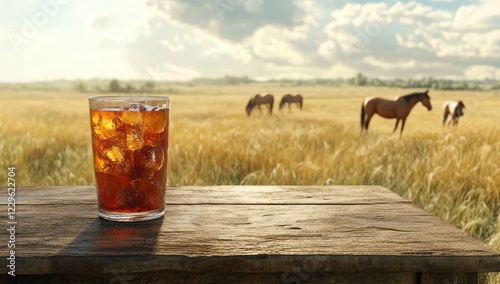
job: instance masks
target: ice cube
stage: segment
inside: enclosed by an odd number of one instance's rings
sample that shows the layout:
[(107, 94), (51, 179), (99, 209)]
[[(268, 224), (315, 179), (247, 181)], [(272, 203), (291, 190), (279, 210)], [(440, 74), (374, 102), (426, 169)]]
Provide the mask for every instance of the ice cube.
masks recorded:
[(145, 146), (141, 149), (134, 151), (134, 164), (136, 165), (139, 176), (149, 179), (153, 179), (157, 172), (162, 169), (164, 162), (165, 158), (163, 148), (157, 145), (155, 146)]
[(135, 126), (143, 123), (143, 114), (145, 110), (146, 112), (146, 107), (140, 104), (129, 104), (119, 109), (122, 111), (121, 115), (121, 119), (123, 123), (133, 126)]
[(121, 123), (119, 118), (115, 112), (109, 111), (100, 111), (92, 114), (92, 127), (95, 133), (99, 139), (104, 140), (114, 138), (118, 138), (120, 131)]
[(159, 198), (157, 195), (158, 189), (158, 182), (143, 179), (135, 179), (129, 182), (127, 186), (123, 189), (122, 189), (118, 195), (116, 202), (119, 207), (133, 211), (137, 210), (141, 210), (146, 211), (156, 209)]
[(129, 172), (131, 168), (131, 165), (125, 161), (126, 157), (126, 154), (123, 150), (116, 146), (110, 146), (112, 147), (103, 150), (99, 148), (94, 158), (94, 167), (97, 172), (113, 174), (125, 174)]
[(120, 108), (121, 111), (123, 111), (130, 112), (128, 111), (137, 112), (143, 112), (147, 110), (146, 106), (138, 103), (133, 103), (126, 105)]
[(96, 171), (99, 172), (103, 173), (107, 173), (111, 172), (112, 166), (111, 162), (109, 160), (102, 156), (98, 154), (97, 154), (95, 155), (94, 156), (94, 166)]
[(118, 147), (119, 146), (114, 145), (109, 148), (110, 149), (105, 150), (105, 154), (108, 159), (113, 162), (118, 163), (122, 163), (124, 160), (125, 156), (123, 150)]
[(154, 109), (154, 110), (144, 113), (144, 126), (147, 133), (153, 133), (157, 134), (163, 132), (166, 126), (167, 118), (166, 110), (164, 109)]
[(137, 127), (128, 127), (126, 130), (126, 140), (127, 148), (132, 151), (137, 150), (143, 147), (144, 141), (144, 133), (139, 126), (135, 126)]
[(162, 168), (164, 161), (164, 152), (161, 146), (146, 146), (141, 150), (141, 154), (144, 158), (143, 162), (145, 166), (146, 167), (155, 170), (159, 170)]

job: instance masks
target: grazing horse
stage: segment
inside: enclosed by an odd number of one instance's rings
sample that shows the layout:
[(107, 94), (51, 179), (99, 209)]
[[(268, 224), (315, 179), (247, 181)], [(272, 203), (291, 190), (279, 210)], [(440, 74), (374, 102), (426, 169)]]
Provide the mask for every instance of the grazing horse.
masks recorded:
[(295, 95), (287, 94), (283, 96), (280, 102), (279, 107), (280, 111), (283, 108), (286, 103), (288, 103), (289, 110), (291, 110), (291, 109), (290, 105), (293, 103), (297, 103), (300, 109), (302, 109), (303, 103), (303, 97), (299, 94)]
[(264, 104), (268, 107), (269, 113), (271, 116), (274, 102), (274, 98), (272, 94), (266, 94), (263, 96), (259, 95), (261, 94), (257, 94), (252, 98), (250, 99), (246, 107), (246, 111), (248, 116), (250, 116), (252, 109), (256, 106), (258, 107), (260, 112), (262, 113), (261, 106), (263, 104)]
[(375, 113), (376, 113), (385, 118), (391, 119), (396, 117), (396, 124), (393, 132), (395, 132), (401, 119), (402, 123), (400, 135), (402, 135), (406, 120), (412, 108), (420, 101), (430, 111), (432, 108), (428, 91), (421, 93), (414, 93), (398, 97), (394, 100), (389, 100), (381, 98), (372, 97), (366, 98), (363, 101), (361, 109), (361, 133), (364, 130), (368, 131), (368, 127), (371, 119)]
[(448, 115), (452, 115), (451, 119), (448, 124), (452, 124), (454, 126), (458, 125), (458, 121), (459, 117), (464, 115), (463, 110), (465, 106), (462, 101), (446, 101), (443, 106), (444, 112), (443, 122), (443, 126), (445, 126), (446, 120), (447, 122)]

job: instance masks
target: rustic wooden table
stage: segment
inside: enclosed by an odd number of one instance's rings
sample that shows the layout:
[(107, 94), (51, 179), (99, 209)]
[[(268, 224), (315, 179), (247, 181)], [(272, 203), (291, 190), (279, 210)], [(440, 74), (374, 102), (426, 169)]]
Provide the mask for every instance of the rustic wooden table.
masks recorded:
[[(116, 223), (97, 218), (95, 187), (37, 187), (17, 188), (15, 214), (15, 277), (8, 275), (9, 268), (2, 264), (0, 281), (66, 283), (78, 282), (109, 283), (366, 283), (476, 283), (479, 272), (500, 271), (500, 253), (382, 187), (372, 186), (209, 186), (205, 187), (177, 187), (168, 189), (166, 215), (162, 219), (138, 223)], [(11, 231), (1, 229), (1, 238), (7, 244)], [(2, 196), (1, 205), (6, 209), (8, 199)], [(8, 230), (11, 225), (3, 223)]]

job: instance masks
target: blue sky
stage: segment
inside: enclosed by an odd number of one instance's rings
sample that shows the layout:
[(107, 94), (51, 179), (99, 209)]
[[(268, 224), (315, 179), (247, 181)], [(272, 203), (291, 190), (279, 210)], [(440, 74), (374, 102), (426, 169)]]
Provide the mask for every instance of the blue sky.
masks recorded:
[(410, 78), (433, 77), (457, 79), (500, 79), (500, 0), (359, 1), (333, 0), (321, 1), (302, 0), (286, 1), (240, 0), (155, 0), (139, 1), (105, 0), (24, 0), (12, 1), (0, 0), (0, 58), (0, 81), (30, 81), (64, 79), (94, 79), (188, 80), (195, 77), (246, 76), (258, 79), (285, 78), (324, 78), (351, 77), (359, 71), (370, 77), (389, 78)]

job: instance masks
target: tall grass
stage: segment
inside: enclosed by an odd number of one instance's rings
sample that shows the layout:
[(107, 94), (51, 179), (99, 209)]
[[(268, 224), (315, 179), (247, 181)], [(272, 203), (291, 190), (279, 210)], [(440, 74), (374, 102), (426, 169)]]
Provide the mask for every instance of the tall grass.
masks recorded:
[[(478, 94), (463, 92), (430, 92), (434, 109), (430, 112), (420, 105), (416, 106), (409, 117), (402, 137), (391, 132), (395, 121), (374, 117), (368, 135), (360, 135), (359, 117), (362, 98), (371, 95), (390, 97), (409, 93), (414, 90), (350, 87), (331, 88), (323, 87), (288, 87), (275, 84), (255, 84), (245, 86), (205, 87), (175, 86), (176, 94), (172, 94), (168, 185), (225, 185), (242, 184), (285, 185), (379, 184), (388, 188), (500, 251), (500, 167), (500, 133), (498, 124), (499, 118), (500, 96), (494, 93)], [(0, 91), (0, 100), (5, 109), (0, 115), (0, 168), (16, 165), (19, 185), (94, 185), (91, 157), (87, 98), (84, 94), (61, 92)], [(262, 91), (274, 93), (277, 101), (286, 92), (301, 93), (304, 97), (304, 108), (301, 112), (295, 107), (277, 110), (277, 102), (272, 116), (255, 110), (250, 117), (245, 116), (244, 107), (250, 95)], [(463, 99), (466, 106), (466, 113), (456, 128), (443, 128), (441, 124), (441, 104), (447, 99)]]

